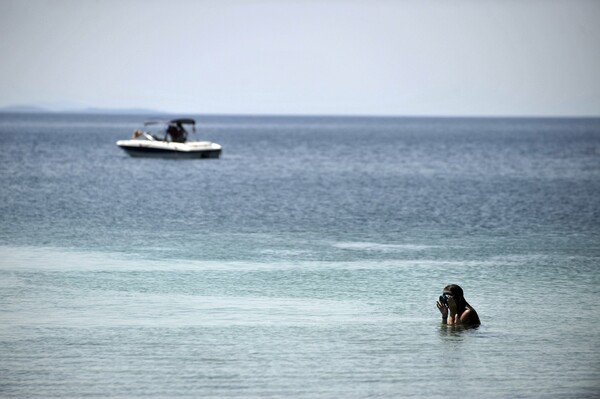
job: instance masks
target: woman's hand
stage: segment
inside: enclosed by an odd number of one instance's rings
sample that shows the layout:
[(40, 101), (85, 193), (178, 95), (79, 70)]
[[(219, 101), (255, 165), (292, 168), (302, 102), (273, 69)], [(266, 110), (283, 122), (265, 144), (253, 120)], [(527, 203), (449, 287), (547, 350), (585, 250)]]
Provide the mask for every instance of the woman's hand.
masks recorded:
[(442, 314), (443, 319), (446, 319), (448, 315), (448, 307), (444, 304), (443, 304), (438, 300), (436, 303), (437, 307), (440, 311)]
[(450, 312), (450, 316), (453, 317), (457, 314), (457, 305), (455, 299), (451, 296), (449, 295), (447, 296), (448, 308)]

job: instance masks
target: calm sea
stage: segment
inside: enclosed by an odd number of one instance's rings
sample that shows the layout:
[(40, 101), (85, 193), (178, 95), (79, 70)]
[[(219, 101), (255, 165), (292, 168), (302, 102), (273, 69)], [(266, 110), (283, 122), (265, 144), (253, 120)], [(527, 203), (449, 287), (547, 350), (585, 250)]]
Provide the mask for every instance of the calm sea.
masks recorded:
[[(185, 161), (129, 158), (114, 142), (129, 137), (146, 116), (52, 115), (0, 114), (0, 398), (402, 398), (432, 398), (453, 395), (469, 398), (599, 398), (600, 392), (600, 119), (449, 119), (403, 118), (198, 117), (198, 138), (223, 144), (222, 159)], [(483, 324), (475, 330), (444, 328), (434, 301), (449, 282), (461, 285), (469, 302), (478, 310)]]

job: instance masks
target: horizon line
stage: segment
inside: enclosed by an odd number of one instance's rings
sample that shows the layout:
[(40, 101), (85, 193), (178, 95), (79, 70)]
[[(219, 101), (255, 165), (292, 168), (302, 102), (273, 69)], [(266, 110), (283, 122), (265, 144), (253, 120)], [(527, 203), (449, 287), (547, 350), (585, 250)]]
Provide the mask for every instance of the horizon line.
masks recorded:
[(53, 109), (48, 107), (33, 105), (9, 105), (0, 107), (0, 113), (5, 114), (54, 114), (107, 115), (144, 115), (148, 114), (161, 115), (202, 115), (214, 117), (287, 117), (291, 118), (296, 117), (318, 118), (319, 117), (342, 118), (413, 118), (464, 119), (468, 118), (477, 119), (596, 119), (600, 119), (600, 114), (595, 115), (589, 114), (558, 114), (554, 115), (540, 114), (447, 114), (440, 113), (436, 114), (347, 114), (325, 113), (259, 113), (241, 112), (237, 113), (227, 112), (176, 112), (137, 107), (125, 108), (110, 108), (96, 107)]

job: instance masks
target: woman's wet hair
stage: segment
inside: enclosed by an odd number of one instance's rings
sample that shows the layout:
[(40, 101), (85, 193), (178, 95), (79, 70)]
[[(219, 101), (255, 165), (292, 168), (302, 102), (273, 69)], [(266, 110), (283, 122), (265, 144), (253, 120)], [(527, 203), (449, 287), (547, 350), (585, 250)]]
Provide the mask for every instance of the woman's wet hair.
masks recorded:
[(447, 292), (451, 293), (454, 297), (458, 297), (462, 298), (465, 296), (461, 287), (455, 284), (449, 284), (444, 288), (443, 292)]
[(466, 307), (471, 307), (464, 298), (464, 294), (462, 288), (455, 284), (449, 284), (444, 288), (443, 292), (452, 294), (451, 295), (455, 298), (459, 314), (461, 314), (465, 311)]

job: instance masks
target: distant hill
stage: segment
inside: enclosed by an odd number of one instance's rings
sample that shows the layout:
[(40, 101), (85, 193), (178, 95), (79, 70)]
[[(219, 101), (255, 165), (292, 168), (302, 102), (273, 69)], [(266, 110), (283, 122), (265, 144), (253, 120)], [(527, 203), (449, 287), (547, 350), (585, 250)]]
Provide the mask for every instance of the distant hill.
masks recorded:
[(137, 108), (116, 109), (108, 108), (85, 108), (85, 109), (70, 111), (65, 111), (68, 112), (80, 113), (89, 114), (166, 114), (166, 112), (151, 109)]
[(13, 106), (0, 107), (0, 112), (11, 113), (40, 113), (51, 112), (51, 111), (43, 107), (36, 106), (30, 105), (11, 105)]
[(89, 114), (154, 114), (152, 115), (161, 114), (167, 114), (166, 112), (149, 109), (139, 108), (125, 108), (121, 109), (115, 108), (97, 108), (93, 107), (81, 108), (69, 108), (71, 107), (59, 108), (49, 107), (34, 105), (12, 105), (10, 106), (0, 107), (0, 113), (66, 113)]

